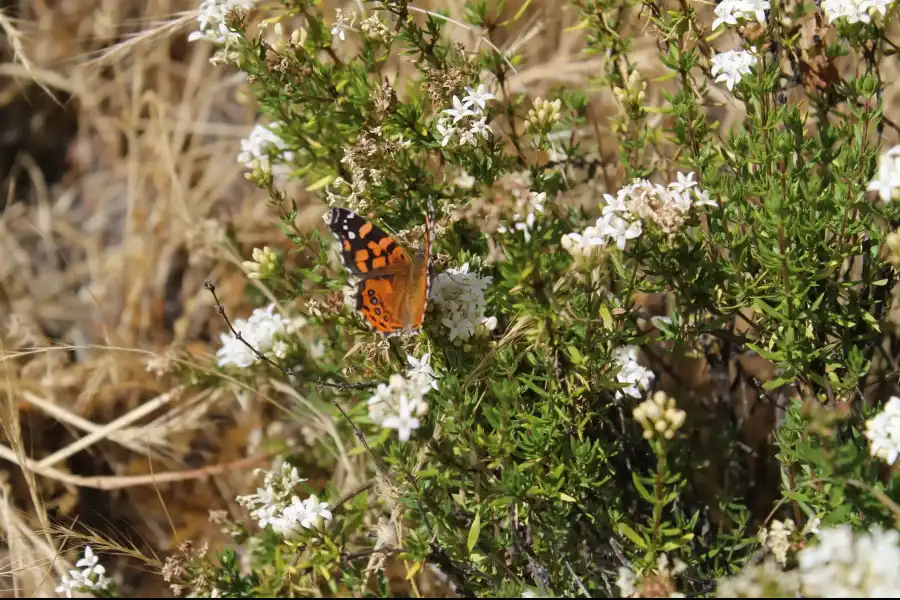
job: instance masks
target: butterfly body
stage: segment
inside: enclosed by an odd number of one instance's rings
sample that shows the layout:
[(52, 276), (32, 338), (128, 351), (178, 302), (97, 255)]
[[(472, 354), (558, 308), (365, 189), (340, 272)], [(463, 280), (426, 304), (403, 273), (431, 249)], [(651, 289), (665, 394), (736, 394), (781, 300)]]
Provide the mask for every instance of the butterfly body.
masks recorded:
[(424, 247), (413, 257), (383, 230), (350, 210), (343, 208), (331, 208), (326, 215), (328, 226), (340, 245), (340, 253), (343, 264), (356, 280), (354, 295), (356, 309), (374, 330), (386, 336), (413, 335), (421, 330), (429, 293), (431, 272), (430, 257), (431, 235), (431, 217), (426, 218)]

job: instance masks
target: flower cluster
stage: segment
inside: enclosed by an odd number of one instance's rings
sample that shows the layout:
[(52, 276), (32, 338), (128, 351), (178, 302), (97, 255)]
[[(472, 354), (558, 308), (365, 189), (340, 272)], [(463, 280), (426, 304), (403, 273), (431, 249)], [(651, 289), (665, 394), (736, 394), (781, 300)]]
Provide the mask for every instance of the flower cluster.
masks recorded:
[(386, 42), (390, 39), (392, 34), (385, 24), (380, 20), (378, 16), (373, 14), (373, 15), (363, 20), (360, 24), (360, 30), (364, 37), (372, 41), (379, 42)]
[(760, 24), (764, 25), (766, 21), (765, 11), (771, 8), (770, 2), (766, 0), (724, 0), (715, 7), (716, 18), (712, 25), (713, 31), (723, 24), (728, 25), (737, 25), (739, 19), (747, 20), (754, 19)]
[(896, 597), (900, 586), (900, 532), (893, 530), (884, 531), (877, 525), (867, 532), (854, 532), (851, 526), (845, 524), (819, 532), (817, 545), (805, 547), (797, 553), (797, 569), (783, 571), (776, 560), (767, 560), (761, 564), (747, 568), (739, 575), (718, 582), (717, 597), (817, 597), (832, 598), (865, 597), (871, 598)]
[(476, 145), (478, 136), (488, 139), (492, 132), (486, 121), (487, 119), (483, 112), (489, 100), (495, 99), (494, 95), (486, 91), (483, 84), (479, 84), (477, 89), (467, 86), (466, 90), (467, 94), (461, 101), (458, 96), (453, 96), (452, 102), (453, 106), (442, 112), (448, 116), (439, 118), (436, 123), (436, 127), (442, 139), (442, 147), (446, 147), (455, 136), (459, 136), (458, 145)]
[[(411, 432), (419, 428), (421, 423), (419, 418), (427, 412), (428, 406), (424, 399), (426, 394), (432, 389), (432, 379), (417, 362), (413, 367), (410, 378), (397, 374), (392, 375), (387, 384), (379, 384), (374, 395), (368, 399), (369, 415), (373, 422), (385, 428), (397, 430), (400, 441), (407, 442), (410, 438)], [(422, 357), (427, 371), (431, 370), (426, 361), (428, 357)]]
[(799, 576), (804, 597), (829, 597), (833, 598), (860, 597), (876, 598), (896, 597), (900, 586), (900, 532), (893, 530), (884, 531), (876, 525), (869, 532), (857, 533), (847, 524), (820, 532), (818, 545), (805, 548), (798, 553)]
[(847, 23), (851, 24), (856, 23), (870, 23), (872, 18), (872, 10), (884, 17), (888, 9), (892, 3), (892, 0), (822, 0), (821, 7), (829, 23), (833, 23), (839, 19), (846, 19)]
[(560, 118), (561, 99), (551, 101), (538, 97), (533, 100), (533, 108), (529, 110), (527, 117), (524, 123), (524, 128), (526, 132), (533, 132), (541, 134), (547, 134), (551, 128)]
[(633, 416), (641, 425), (644, 431), (643, 437), (648, 440), (658, 436), (671, 440), (684, 423), (686, 416), (685, 411), (677, 409), (674, 398), (670, 397), (663, 391), (657, 391), (650, 399), (646, 400), (634, 409)]
[[(287, 345), (281, 338), (286, 335), (289, 323), (280, 315), (275, 313), (275, 303), (264, 309), (260, 308), (255, 309), (248, 320), (239, 319), (234, 322), (234, 328), (248, 344), (262, 354), (267, 356), (271, 353), (280, 358), (285, 356), (287, 349)], [(217, 361), (220, 368), (231, 364), (241, 368), (249, 367), (258, 359), (252, 349), (230, 332), (221, 334), (222, 347), (217, 351)]]
[(55, 588), (55, 592), (63, 594), (68, 598), (72, 598), (72, 594), (109, 589), (111, 581), (106, 576), (106, 570), (99, 562), (99, 557), (95, 555), (91, 547), (86, 545), (83, 557), (76, 562), (77, 569), (70, 570), (68, 575), (62, 577), (60, 585)]
[(751, 68), (756, 64), (756, 47), (751, 47), (750, 51), (740, 50), (735, 50), (719, 53), (712, 57), (711, 68), (711, 73), (717, 82), (724, 82), (729, 91), (733, 90), (735, 85), (742, 80), (743, 77), (751, 72)]
[(583, 232), (566, 234), (561, 241), (564, 248), (574, 256), (577, 262), (585, 262), (612, 241), (620, 250), (624, 250), (629, 240), (638, 238), (643, 232), (643, 221), (648, 221), (670, 236), (682, 229), (692, 209), (699, 206), (717, 206), (707, 192), (698, 188), (694, 172), (677, 174), (677, 180), (665, 186), (652, 183), (645, 179), (637, 179), (632, 183), (621, 188), (615, 196), (604, 194), (606, 203), (601, 217)]
[(882, 412), (867, 421), (865, 435), (870, 441), (870, 451), (872, 456), (880, 458), (890, 464), (894, 464), (900, 456), (900, 398), (892, 396), (886, 404)]
[(257, 488), (256, 493), (245, 496), (239, 496), (235, 499), (239, 504), (250, 508), (251, 517), (257, 520), (261, 529), (271, 524), (273, 531), (287, 539), (295, 538), (302, 529), (318, 528), (323, 520), (332, 520), (332, 515), (326, 502), (320, 502), (316, 496), (312, 495), (303, 500), (293, 494), (294, 488), (306, 480), (300, 478), (297, 469), (283, 462), (280, 468), (264, 472), (263, 488)]
[(637, 576), (628, 567), (620, 567), (618, 577), (615, 583), (619, 589), (620, 596), (624, 598), (639, 597), (664, 598), (672, 598), (685, 597), (682, 593), (676, 592), (675, 578), (687, 568), (686, 564), (678, 558), (671, 562), (666, 554), (660, 554), (657, 559), (655, 567), (648, 572), (641, 576)]
[(642, 393), (648, 389), (655, 378), (655, 374), (638, 363), (638, 346), (623, 346), (613, 351), (613, 359), (620, 369), (617, 375), (617, 382), (630, 384), (625, 388), (617, 391), (616, 395), (618, 399), (627, 396), (638, 399), (642, 397)]
[(252, 172), (270, 173), (277, 178), (285, 179), (291, 170), (290, 164), (294, 159), (294, 153), (288, 149), (287, 145), (277, 132), (285, 126), (281, 123), (271, 123), (267, 125), (257, 124), (246, 139), (241, 141), (241, 150), (236, 160)]
[[(520, 194), (516, 201), (516, 211), (513, 215), (511, 226), (502, 225), (498, 226), (497, 231), (501, 233), (510, 233), (516, 231), (522, 231), (526, 242), (529, 242), (531, 238), (531, 231), (534, 227), (537, 214), (543, 214), (544, 210), (544, 205), (547, 196), (545, 192), (536, 193), (529, 191), (524, 196)], [(513, 190), (514, 195), (519, 190)]]
[[(603, 218), (601, 218), (593, 225), (588, 227), (582, 232), (571, 232), (564, 235), (561, 239), (561, 244), (565, 250), (571, 254), (575, 260), (576, 265), (580, 266), (590, 263), (606, 245), (607, 237), (604, 232)], [(640, 235), (640, 222), (638, 222), (633, 236)]]
[(332, 26), (331, 32), (332, 36), (337, 36), (341, 41), (345, 41), (345, 30), (353, 28), (353, 24), (356, 18), (356, 14), (355, 11), (351, 11), (350, 16), (344, 15), (342, 8), (337, 8), (336, 13), (335, 20)]
[(253, 7), (254, 0), (201, 0), (197, 19), (199, 23), (198, 30), (191, 33), (187, 41), (204, 40), (220, 45), (230, 43), (240, 38), (240, 34), (229, 29), (226, 24), (226, 16), (233, 8), (241, 8), (247, 10)]
[(775, 598), (800, 597), (800, 585), (795, 571), (785, 572), (776, 561), (770, 557), (761, 563), (744, 569), (735, 576), (720, 580), (717, 584), (716, 597), (721, 598)]
[(444, 271), (433, 279), (431, 293), (432, 305), (441, 311), (441, 323), (448, 328), (450, 341), (460, 340), (464, 341), (475, 335), (477, 328), (482, 325), (487, 330), (493, 330), (497, 324), (496, 317), (485, 317), (484, 312), (486, 302), (484, 293), (493, 280), (490, 276), (481, 276), (475, 273), (469, 273), (469, 266), (467, 262), (461, 267)]
[(870, 191), (876, 191), (881, 199), (885, 202), (891, 202), (895, 193), (900, 186), (900, 144), (893, 147), (882, 155), (879, 160), (879, 164), (877, 173), (869, 183), (867, 189)]
[(791, 547), (791, 537), (797, 529), (792, 519), (786, 519), (784, 522), (774, 519), (768, 530), (764, 528), (760, 529), (759, 536), (759, 541), (763, 545), (774, 555), (776, 562), (784, 566), (787, 564), (787, 554)]
[(263, 248), (254, 248), (252, 252), (252, 261), (243, 261), (242, 265), (248, 273), (248, 278), (253, 279), (264, 279), (270, 277), (276, 272), (278, 265), (278, 257), (273, 250), (267, 246)]

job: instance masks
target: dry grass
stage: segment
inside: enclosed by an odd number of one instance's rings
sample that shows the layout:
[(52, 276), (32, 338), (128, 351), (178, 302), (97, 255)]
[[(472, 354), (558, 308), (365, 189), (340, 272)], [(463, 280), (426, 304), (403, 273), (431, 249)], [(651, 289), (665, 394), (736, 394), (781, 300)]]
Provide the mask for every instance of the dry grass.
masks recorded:
[[(330, 479), (346, 490), (361, 484), (361, 457), (347, 455), (353, 439), (341, 439), (329, 414), (277, 381), (251, 391), (234, 382), (216, 392), (184, 385), (170, 374), (146, 370), (176, 359), (208, 372), (222, 326), (202, 282), (216, 280), (222, 301), (232, 314), (243, 316), (252, 308), (245, 301), (246, 282), (236, 265), (255, 245), (286, 246), (271, 225), (277, 220), (262, 194), (246, 183), (235, 160), (239, 143), (255, 120), (236, 74), (209, 65), (210, 46), (185, 42), (198, 0), (21, 0), (16, 9), (0, 13), (5, 42), (0, 59), (0, 168), (4, 195), (0, 203), (0, 365), (3, 480), (0, 484), (0, 526), (5, 544), (1, 554), (3, 589), (11, 593), (48, 595), (75, 555), (67, 550), (88, 541), (117, 555), (105, 565), (119, 576), (122, 595), (169, 594), (154, 571), (159, 559), (185, 539), (217, 541), (208, 510), (234, 507), (232, 499), (252, 486), (250, 469), (268, 458), (249, 438), (265, 433), (286, 406), (299, 407), (309, 418), (295, 436), (332, 436), (340, 459)], [(517, 23), (488, 41), (461, 24), (462, 0), (416, 2), (421, 10), (449, 9), (451, 35), (471, 48), (487, 43), (524, 56), (512, 81), (513, 89), (544, 97), (553, 87), (582, 87), (602, 70), (602, 57), (583, 55), (581, 33), (564, 31), (578, 22), (573, 9), (561, 0), (533, 1)], [(651, 36), (638, 30), (634, 56), (647, 79), (663, 74)], [(598, 124), (614, 111), (612, 95), (600, 89), (592, 98), (591, 113)], [(740, 116), (721, 96), (724, 127)], [(322, 211), (314, 200), (303, 218), (311, 223)], [(603, 159), (615, 160), (613, 142), (598, 149)], [(512, 1), (507, 8), (510, 18), (522, 4)], [(591, 137), (593, 125), (573, 136)]]

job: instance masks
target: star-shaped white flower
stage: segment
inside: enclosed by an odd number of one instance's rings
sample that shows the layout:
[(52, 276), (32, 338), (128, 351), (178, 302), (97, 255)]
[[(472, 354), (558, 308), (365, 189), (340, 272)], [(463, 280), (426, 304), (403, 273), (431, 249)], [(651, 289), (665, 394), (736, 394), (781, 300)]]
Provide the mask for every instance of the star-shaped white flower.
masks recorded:
[(486, 102), (496, 98), (494, 95), (486, 91), (483, 84), (479, 84), (477, 90), (469, 86), (465, 88), (468, 94), (464, 97), (463, 102), (466, 106), (479, 106), (479, 112), (486, 107)]
[(398, 439), (403, 442), (409, 441), (412, 431), (420, 427), (420, 420), (413, 416), (409, 400), (405, 396), (401, 396), (399, 401), (398, 414), (389, 416), (383, 420), (383, 425), (385, 428), (396, 429), (398, 432)]
[(432, 367), (429, 365), (430, 353), (425, 353), (420, 360), (409, 354), (407, 358), (410, 367), (407, 374), (412, 377), (419, 376), (423, 376), (429, 378), (431, 388), (437, 390), (438, 388), (437, 377)]
[(467, 116), (475, 116), (474, 112), (455, 95), (452, 100), (453, 104), (453, 108), (445, 109), (442, 112), (448, 114), (453, 118), (454, 125)]
[(442, 147), (446, 146), (456, 132), (456, 128), (453, 124), (449, 123), (449, 119), (445, 119), (441, 118), (436, 123), (436, 127), (442, 138)]
[(316, 495), (312, 495), (302, 502), (306, 513), (304, 518), (300, 522), (301, 526), (305, 528), (310, 528), (314, 526), (317, 519), (332, 520), (332, 513), (328, 509), (329, 505), (325, 502), (319, 502)]

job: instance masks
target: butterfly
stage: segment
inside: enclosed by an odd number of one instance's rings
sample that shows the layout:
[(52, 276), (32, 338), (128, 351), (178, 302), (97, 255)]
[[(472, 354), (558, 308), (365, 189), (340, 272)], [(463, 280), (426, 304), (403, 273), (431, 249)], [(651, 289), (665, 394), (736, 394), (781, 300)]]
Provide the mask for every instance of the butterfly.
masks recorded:
[(427, 214), (423, 248), (413, 257), (383, 230), (350, 210), (343, 208), (332, 208), (324, 215), (328, 226), (340, 245), (340, 254), (344, 266), (357, 281), (354, 293), (356, 309), (374, 330), (388, 337), (400, 335), (415, 335), (421, 331), (430, 290), (431, 272), (431, 232), (433, 220), (433, 212), (430, 202)]

